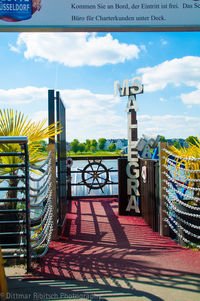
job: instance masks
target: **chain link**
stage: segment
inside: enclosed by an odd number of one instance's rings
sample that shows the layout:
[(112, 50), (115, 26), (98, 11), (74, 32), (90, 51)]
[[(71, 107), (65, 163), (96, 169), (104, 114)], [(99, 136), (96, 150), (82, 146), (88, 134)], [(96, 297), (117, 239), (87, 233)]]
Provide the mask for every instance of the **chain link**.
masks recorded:
[(198, 161), (196, 162), (200, 161), (200, 158), (195, 158), (193, 157), (187, 158), (180, 156), (176, 155), (168, 150), (166, 149), (162, 149), (162, 151), (172, 156), (173, 157), (174, 157), (181, 160), (194, 162)]
[(179, 210), (176, 206), (174, 206), (173, 202), (176, 201), (177, 203), (181, 201), (180, 200), (176, 198), (176, 197), (171, 200), (169, 199), (167, 195), (164, 195), (164, 197), (168, 203), (169, 203), (173, 210), (184, 215), (185, 215), (197, 218), (200, 217), (200, 215), (198, 214), (189, 213), (184, 211)]
[[(172, 196), (174, 195), (171, 192), (171, 190), (184, 197), (185, 197), (185, 194), (181, 192), (177, 189), (175, 189), (172, 184), (172, 183), (169, 182), (165, 180), (162, 181), (169, 187), (170, 185), (170, 190), (165, 187), (163, 188), (166, 192)], [(193, 196), (189, 196), (191, 195), (187, 194), (187, 198), (191, 200), (192, 201), (200, 202), (200, 198), (195, 197)], [(184, 203), (181, 205), (184, 205), (186, 207), (197, 210), (200, 210), (200, 207), (194, 206)], [(178, 202), (182, 200), (177, 199)]]
[[(34, 179), (39, 182), (46, 176), (45, 182), (37, 189), (33, 188), (30, 190), (39, 192), (36, 194), (30, 194), (30, 197), (35, 198), (39, 197), (46, 192), (46, 195), (36, 204), (31, 204), (31, 208), (39, 208), (41, 211), (41, 204), (46, 201), (46, 203), (39, 215), (35, 218), (31, 218), (31, 220), (36, 221), (42, 219), (41, 223), (35, 227), (35, 226), (31, 227), (31, 231), (33, 231), (33, 234), (31, 238), (31, 247), (32, 253), (31, 257), (36, 258), (44, 256), (47, 252), (50, 244), (53, 231), (53, 200), (52, 195), (51, 176), (52, 172), (51, 163), (51, 152), (50, 152), (46, 161), (42, 165), (36, 168), (41, 171), (41, 169), (48, 163), (47, 171), (45, 170), (43, 174), (39, 179)], [(40, 246), (44, 246), (45, 242), (45, 248), (42, 254), (35, 254), (34, 249)], [(42, 230), (36, 237), (32, 237), (38, 232), (36, 231), (42, 228)], [(33, 181), (34, 181), (33, 177), (31, 179)]]
[[(164, 184), (163, 190), (164, 189), (166, 193), (164, 196), (165, 200), (165, 204), (166, 210), (164, 210), (166, 217), (164, 220), (169, 226), (176, 235), (183, 241), (188, 244), (195, 247), (200, 248), (200, 245), (191, 241), (183, 236), (184, 233), (189, 235), (194, 238), (200, 240), (200, 235), (190, 232), (195, 229), (200, 230), (199, 222), (197, 225), (191, 223), (186, 220), (186, 216), (200, 220), (200, 213), (197, 214), (185, 211), (188, 208), (196, 211), (200, 211), (200, 207), (191, 205), (186, 203), (183, 198), (187, 197), (187, 200), (193, 201), (198, 204), (200, 204), (200, 199), (193, 194), (200, 192), (200, 187), (193, 187), (199, 183), (200, 183), (200, 179), (192, 179), (191, 176), (195, 175), (200, 173), (200, 170), (196, 169), (186, 169), (184, 162), (191, 162), (191, 164), (198, 163), (200, 162), (200, 158), (193, 158), (195, 157), (186, 158), (176, 155), (166, 149), (162, 150), (169, 156), (165, 156), (161, 157), (166, 161), (163, 165), (166, 170), (162, 173), (166, 178), (162, 181)], [(184, 206), (182, 210), (176, 205)], [(188, 184), (179, 182), (182, 180), (187, 182)], [(185, 226), (190, 227), (189, 230), (184, 227)], [(183, 189), (188, 192), (186, 194)], [(183, 233), (181, 234), (179, 230)]]
[(192, 242), (187, 239), (178, 231), (173, 227), (172, 223), (170, 223), (169, 219), (164, 219), (164, 220), (169, 226), (175, 234), (179, 237), (185, 242), (188, 244), (189, 244), (194, 247), (199, 248), (200, 248), (200, 245), (197, 244)]
[[(180, 217), (181, 216), (176, 215), (176, 219), (177, 219), (181, 222), (190, 227), (195, 229), (200, 230), (200, 226), (196, 225), (193, 224), (186, 221)], [(169, 205), (165, 204), (166, 208), (167, 206), (168, 212), (167, 210), (163, 210), (166, 214), (171, 216), (171, 209)]]

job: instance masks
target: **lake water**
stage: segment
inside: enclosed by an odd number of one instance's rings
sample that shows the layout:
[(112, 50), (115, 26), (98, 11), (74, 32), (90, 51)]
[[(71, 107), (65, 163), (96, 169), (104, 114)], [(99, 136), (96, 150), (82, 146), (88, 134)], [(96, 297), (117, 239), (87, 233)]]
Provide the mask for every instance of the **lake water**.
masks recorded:
[[(85, 185), (76, 186), (72, 186), (72, 196), (96, 196), (107, 195), (105, 196), (114, 195), (118, 195), (118, 184), (113, 184), (111, 185), (105, 185), (102, 189), (91, 189), (91, 190)], [(73, 161), (72, 171), (76, 171), (83, 170), (84, 168), (88, 163), (88, 161)], [(107, 169), (113, 168), (111, 169), (116, 170), (118, 169), (118, 164), (116, 159), (114, 160), (103, 160), (101, 163), (106, 166)], [(77, 174), (72, 173), (72, 183), (80, 183), (82, 182), (82, 178), (81, 173), (75, 173)], [(113, 182), (118, 182), (118, 172), (109, 172), (109, 180)], [(97, 180), (101, 183), (105, 182), (102, 180), (106, 177), (106, 173), (103, 173), (103, 169), (101, 166), (98, 170), (98, 171), (102, 172), (99, 176), (102, 177)], [(86, 173), (85, 176), (87, 180), (88, 183), (92, 183), (91, 175), (90, 171), (92, 171), (91, 168), (88, 168), (89, 173)], [(98, 168), (95, 164), (94, 169), (94, 170)], [(98, 181), (94, 181), (95, 185)]]

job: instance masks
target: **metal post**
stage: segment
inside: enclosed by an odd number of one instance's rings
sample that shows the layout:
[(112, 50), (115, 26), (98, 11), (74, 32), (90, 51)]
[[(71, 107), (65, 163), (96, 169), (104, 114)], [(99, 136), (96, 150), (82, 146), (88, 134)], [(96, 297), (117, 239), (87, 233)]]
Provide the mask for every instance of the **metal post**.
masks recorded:
[(62, 128), (62, 132), (57, 136), (57, 149), (58, 171), (58, 189), (59, 205), (60, 209), (59, 216), (59, 225), (62, 226), (63, 221), (64, 221), (67, 210), (67, 180), (66, 151), (66, 126), (65, 109), (64, 105), (60, 97), (60, 94), (57, 90), (56, 95), (56, 104), (57, 116), (57, 120)]
[[(57, 155), (57, 189), (58, 207), (58, 221), (59, 227), (61, 224), (61, 189), (61, 181), (60, 158), (61, 154), (60, 153), (60, 143), (61, 139), (60, 138), (61, 134), (58, 134), (57, 137), (57, 143), (56, 147)], [(59, 92), (57, 93), (56, 91), (56, 118), (57, 122), (59, 121), (60, 124), (60, 99)]]
[(72, 179), (71, 171), (71, 167), (67, 167), (67, 199), (69, 203), (70, 206), (70, 202), (72, 198), (71, 183), (71, 177)]
[[(54, 90), (48, 90), (48, 122), (49, 126), (50, 126), (55, 123), (55, 112), (54, 95)], [(51, 143), (55, 144), (55, 137), (51, 137), (50, 139), (49, 137), (49, 143)]]
[(127, 163), (127, 159), (126, 157), (124, 158), (119, 158), (118, 161), (118, 194), (119, 202), (118, 209), (119, 215), (127, 215), (126, 209), (128, 204), (126, 200), (128, 199), (127, 190), (127, 180), (126, 169)]
[(26, 190), (25, 194), (26, 204), (26, 240), (27, 246), (26, 244), (27, 254), (27, 273), (30, 272), (31, 267), (31, 263), (30, 244), (30, 205), (29, 186), (29, 158), (28, 147), (27, 142), (25, 145), (24, 143), (25, 157), (25, 184)]
[(52, 192), (52, 197), (53, 215), (53, 227), (52, 240), (57, 240), (58, 236), (58, 220), (57, 222), (58, 217), (57, 208), (56, 189), (56, 160), (55, 145), (51, 143), (51, 144), (48, 145), (48, 155), (51, 151), (51, 166), (48, 167), (51, 168), (50, 183), (51, 188)]
[(168, 224), (165, 222), (164, 221), (166, 214), (164, 211), (165, 207), (165, 200), (164, 196), (165, 192), (164, 187), (165, 180), (167, 180), (167, 178), (163, 172), (166, 171), (165, 166), (164, 168), (165, 159), (163, 158), (165, 153), (164, 153), (163, 149), (167, 147), (167, 143), (165, 142), (160, 142), (159, 145), (159, 192), (160, 196), (159, 213), (160, 220), (159, 223), (159, 231), (160, 235), (165, 236), (169, 236), (169, 232), (170, 232)]

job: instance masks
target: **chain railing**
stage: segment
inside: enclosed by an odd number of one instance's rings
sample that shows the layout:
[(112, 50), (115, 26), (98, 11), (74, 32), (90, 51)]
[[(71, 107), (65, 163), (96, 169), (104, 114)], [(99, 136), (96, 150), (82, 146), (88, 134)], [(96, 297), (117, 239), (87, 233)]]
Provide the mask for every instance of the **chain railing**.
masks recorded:
[(51, 158), (52, 152), (49, 152), (48, 158), (46, 160), (43, 164), (37, 167), (33, 166), (29, 166), (36, 172), (39, 174), (33, 173), (30, 176), (30, 209), (31, 229), (31, 257), (36, 258), (44, 256), (47, 252), (51, 239), (53, 231), (53, 205), (52, 182), (52, 169)]
[[(200, 171), (198, 168), (198, 163), (196, 170), (193, 166), (192, 170), (185, 168), (183, 161), (199, 162), (200, 158), (191, 158), (191, 159), (180, 157), (174, 154), (167, 149), (163, 149), (163, 154), (166, 154), (161, 158), (165, 161), (164, 168), (165, 170), (163, 172), (165, 178), (162, 184), (164, 186), (165, 210), (164, 209), (165, 216), (164, 221), (168, 224), (172, 231), (176, 236), (180, 244), (187, 245), (194, 247), (200, 248), (200, 181), (199, 177)], [(190, 178), (191, 173), (194, 177)]]

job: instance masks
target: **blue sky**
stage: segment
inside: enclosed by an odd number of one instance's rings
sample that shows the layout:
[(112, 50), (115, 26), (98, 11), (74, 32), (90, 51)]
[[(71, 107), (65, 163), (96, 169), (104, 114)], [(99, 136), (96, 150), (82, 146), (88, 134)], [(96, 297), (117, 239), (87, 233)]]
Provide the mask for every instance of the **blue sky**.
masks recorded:
[(0, 92), (0, 100), (1, 108), (12, 108), (24, 113), (34, 120), (40, 120), (47, 117), (47, 101), (48, 89), (54, 89), (59, 90), (66, 107), (67, 116), (67, 140), (71, 141), (76, 138), (82, 141), (88, 138), (127, 138), (127, 120), (126, 111), (127, 97), (114, 97), (114, 82), (118, 79), (122, 85), (123, 79), (130, 79), (136, 76), (140, 76), (144, 87), (144, 94), (136, 96), (139, 109), (137, 116), (139, 128), (139, 136), (144, 134), (154, 138), (157, 134), (163, 135), (167, 138), (185, 138), (191, 135), (200, 136), (200, 32), (165, 32), (133, 33), (120, 33), (0, 33), (0, 63), (1, 69)]

